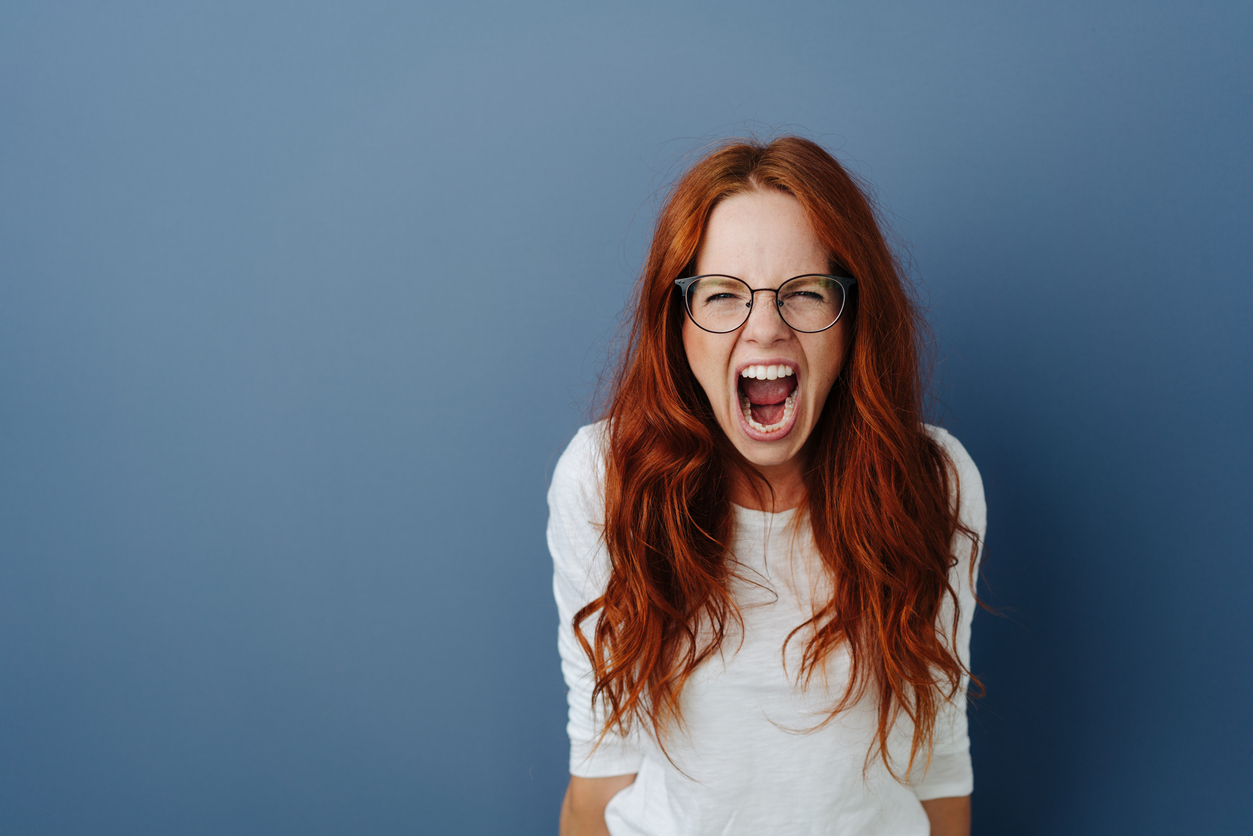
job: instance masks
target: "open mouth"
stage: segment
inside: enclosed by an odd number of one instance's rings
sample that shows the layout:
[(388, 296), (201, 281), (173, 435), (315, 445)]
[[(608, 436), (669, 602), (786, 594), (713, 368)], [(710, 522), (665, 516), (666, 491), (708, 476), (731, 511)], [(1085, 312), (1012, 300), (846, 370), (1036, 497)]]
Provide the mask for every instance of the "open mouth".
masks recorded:
[(758, 432), (766, 434), (779, 431), (788, 426), (795, 410), (798, 383), (793, 369), (786, 365), (753, 365), (742, 369), (738, 382), (738, 393), (741, 410), (748, 425)]

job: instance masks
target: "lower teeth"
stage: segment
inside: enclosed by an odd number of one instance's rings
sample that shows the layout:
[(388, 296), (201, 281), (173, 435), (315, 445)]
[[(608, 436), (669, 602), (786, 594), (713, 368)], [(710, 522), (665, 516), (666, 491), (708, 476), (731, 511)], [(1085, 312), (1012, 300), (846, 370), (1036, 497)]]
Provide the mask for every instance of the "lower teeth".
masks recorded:
[(791, 417), (795, 408), (796, 392), (794, 391), (784, 402), (783, 415), (777, 423), (770, 425), (762, 425), (751, 416), (751, 403), (746, 396), (740, 395), (740, 401), (744, 417), (749, 426), (760, 432), (767, 433), (777, 431), (787, 424)]

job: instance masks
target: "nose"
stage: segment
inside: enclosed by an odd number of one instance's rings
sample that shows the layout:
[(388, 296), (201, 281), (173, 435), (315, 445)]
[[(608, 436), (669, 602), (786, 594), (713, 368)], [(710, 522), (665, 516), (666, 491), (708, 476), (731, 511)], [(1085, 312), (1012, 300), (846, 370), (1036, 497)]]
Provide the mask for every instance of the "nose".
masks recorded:
[(753, 304), (746, 322), (743, 327), (742, 337), (748, 340), (765, 345), (789, 338), (793, 332), (783, 319), (779, 309), (777, 293), (772, 289), (758, 289), (753, 291)]

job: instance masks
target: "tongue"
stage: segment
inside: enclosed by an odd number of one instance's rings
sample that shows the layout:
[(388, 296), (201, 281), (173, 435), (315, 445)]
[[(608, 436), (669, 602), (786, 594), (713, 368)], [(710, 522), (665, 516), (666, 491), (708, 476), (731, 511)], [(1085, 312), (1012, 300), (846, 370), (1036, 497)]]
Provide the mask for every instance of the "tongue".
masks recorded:
[(773, 380), (741, 379), (741, 389), (750, 401), (752, 418), (763, 426), (770, 426), (781, 420), (784, 412), (784, 402), (796, 387), (795, 377), (788, 376)]
[(778, 378), (774, 380), (763, 380), (742, 378), (741, 388), (752, 404), (757, 405), (770, 405), (783, 403), (795, 388), (796, 382), (794, 377), (789, 376)]
[(757, 405), (755, 404), (750, 407), (750, 413), (755, 421), (763, 426), (769, 427), (781, 420), (784, 412), (784, 407), (782, 404), (768, 405)]

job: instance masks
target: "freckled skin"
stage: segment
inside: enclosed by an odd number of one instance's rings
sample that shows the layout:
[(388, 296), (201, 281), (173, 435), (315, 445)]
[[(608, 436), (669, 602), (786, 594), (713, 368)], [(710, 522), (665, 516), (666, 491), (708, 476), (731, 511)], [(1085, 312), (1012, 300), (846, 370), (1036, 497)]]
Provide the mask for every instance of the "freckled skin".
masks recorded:
[[(774, 511), (796, 506), (803, 497), (803, 447), (816, 423), (828, 394), (844, 365), (848, 346), (848, 321), (844, 318), (823, 333), (797, 333), (787, 326), (772, 303), (772, 294), (757, 293), (749, 320), (736, 332), (712, 335), (685, 318), (682, 335), (688, 363), (710, 402), (718, 424), (737, 450), (768, 479), (776, 495)], [(829, 258), (810, 227), (797, 199), (775, 190), (760, 190), (735, 195), (719, 203), (711, 214), (697, 257), (697, 274), (722, 274), (740, 277), (753, 288), (776, 288), (792, 276), (830, 271)], [(775, 359), (791, 361), (797, 369), (798, 388), (795, 424), (779, 438), (758, 441), (746, 433), (740, 409), (737, 369), (747, 364)], [(733, 490), (732, 500), (747, 507), (759, 507), (756, 497), (742, 485)]]

